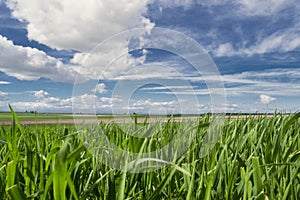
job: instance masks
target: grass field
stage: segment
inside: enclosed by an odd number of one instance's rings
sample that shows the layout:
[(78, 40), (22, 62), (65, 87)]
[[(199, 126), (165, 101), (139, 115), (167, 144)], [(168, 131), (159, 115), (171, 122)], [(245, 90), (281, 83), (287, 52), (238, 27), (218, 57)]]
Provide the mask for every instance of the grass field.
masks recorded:
[[(87, 115), (81, 114), (75, 114), (69, 113), (65, 114), (59, 113), (42, 113), (18, 112), (20, 113), (16, 113), (20, 121), (47, 121), (47, 120), (51, 121), (56, 120), (69, 120), (73, 119), (74, 115), (77, 119), (89, 119), (93, 118), (102, 119), (109, 119), (113, 118), (113, 116), (108, 114), (104, 114), (98, 115), (100, 114), (95, 115), (91, 114)], [(3, 121), (9, 121), (13, 118), (10, 112), (0, 112), (0, 124), (2, 120)], [(119, 114), (121, 115), (115, 115), (115, 117), (120, 118), (124, 118), (128, 117), (127, 115), (123, 115)], [(144, 118), (147, 116), (145, 115), (136, 115), (140, 118)]]
[[(19, 120), (49, 120), (66, 119), (72, 119), (72, 115), (62, 114), (43, 113), (17, 113)], [(1, 113), (0, 114), (0, 120), (11, 120), (12, 118), (12, 117), (11, 113), (5, 112)]]
[[(65, 126), (61, 125), (22, 126), (14, 114), (14, 123), (10, 126), (1, 126), (0, 131), (0, 199), (54, 199), (58, 200), (73, 199), (206, 199), (300, 199), (300, 132), (299, 113), (289, 116), (277, 113), (272, 117), (263, 116), (234, 119), (227, 118), (223, 127), (218, 141), (209, 154), (201, 158), (199, 148), (208, 129), (209, 116), (203, 116), (196, 122), (196, 137), (184, 155), (176, 157), (171, 164), (158, 170), (141, 173), (129, 173), (114, 169), (105, 164), (98, 156), (93, 156), (79, 136), (80, 132), (72, 125)], [(159, 124), (154, 135), (146, 139), (134, 137), (127, 134), (114, 123), (103, 123), (99, 124), (104, 133), (115, 145), (128, 151), (141, 153), (158, 149), (168, 144), (171, 138), (180, 133), (180, 123), (170, 121)], [(92, 131), (88, 125), (84, 131)], [(146, 122), (143, 126), (149, 126)]]

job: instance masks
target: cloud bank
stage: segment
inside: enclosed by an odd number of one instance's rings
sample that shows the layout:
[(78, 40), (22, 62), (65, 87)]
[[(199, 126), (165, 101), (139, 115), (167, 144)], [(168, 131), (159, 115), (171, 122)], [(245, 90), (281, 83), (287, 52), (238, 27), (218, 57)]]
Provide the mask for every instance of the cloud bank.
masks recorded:
[(10, 76), (16, 77), (21, 80), (37, 80), (42, 77), (51, 79), (52, 80), (60, 82), (67, 82), (74, 81), (75, 76), (76, 72), (72, 68), (72, 66), (66, 65), (62, 63), (63, 62), (46, 54), (46, 53), (37, 49), (29, 47), (25, 47), (13, 44), (13, 42), (4, 37), (0, 35), (0, 70)]
[[(104, 49), (90, 53), (97, 45), (113, 35), (132, 28), (144, 28), (147, 33), (155, 26), (150, 20), (143, 16), (147, 11), (147, 0), (133, 0), (135, 1), (124, 0), (120, 1), (90, 0), (86, 2), (69, 0), (55, 1), (45, 0), (47, 1), (31, 0), (26, 1), (18, 0), (7, 0), (6, 5), (12, 10), (12, 16), (26, 24), (27, 36), (29, 40), (33, 40), (57, 50), (72, 50), (77, 52), (71, 60), (69, 64), (63, 64), (61, 61), (49, 56), (42, 51), (33, 48), (14, 45), (13, 42), (0, 35), (0, 46), (3, 50), (0, 55), (0, 70), (10, 76), (13, 76), (21, 80), (36, 80), (42, 77), (61, 82), (72, 82), (77, 73), (84, 77), (95, 79), (99, 78), (95, 72), (105, 69), (107, 63), (113, 60), (118, 56), (126, 54), (120, 62), (130, 65), (136, 62), (143, 62), (143, 59), (132, 57), (128, 52), (129, 41), (125, 38), (109, 45)], [(118, 69), (114, 69), (108, 77), (115, 76)]]

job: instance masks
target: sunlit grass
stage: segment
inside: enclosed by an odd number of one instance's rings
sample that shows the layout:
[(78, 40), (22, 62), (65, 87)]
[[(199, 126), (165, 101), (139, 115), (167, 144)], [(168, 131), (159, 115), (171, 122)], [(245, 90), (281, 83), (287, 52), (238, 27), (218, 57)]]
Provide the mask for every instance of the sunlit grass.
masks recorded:
[[(63, 114), (45, 113), (33, 113), (27, 112), (29, 113), (17, 113), (19, 120), (50, 120), (67, 119), (73, 119), (72, 115)], [(12, 119), (11, 114), (12, 113), (3, 112), (1, 113), (0, 114), (0, 120), (10, 120)], [(0, 122), (1, 125), (1, 121)]]

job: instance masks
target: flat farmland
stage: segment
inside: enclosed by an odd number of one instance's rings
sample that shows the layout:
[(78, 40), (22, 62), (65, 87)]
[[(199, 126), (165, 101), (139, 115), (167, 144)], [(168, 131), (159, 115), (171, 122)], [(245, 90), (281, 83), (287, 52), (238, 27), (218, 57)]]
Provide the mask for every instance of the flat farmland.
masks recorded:
[[(139, 123), (160, 121), (165, 122), (171, 118), (168, 116), (164, 116), (132, 115), (121, 115), (99, 114), (95, 115), (89, 114), (74, 114), (74, 115), (70, 113), (66, 114), (56, 113), (17, 113), (20, 123), (24, 125), (52, 124), (73, 124), (77, 123), (82, 124), (86, 123), (87, 124), (104, 122), (102, 123), (126, 123), (135, 122)], [(277, 115), (271, 114), (228, 114), (226, 115), (218, 115), (222, 118), (227, 119), (234, 119), (257, 118), (255, 119), (264, 118), (272, 118)], [(12, 122), (12, 114), (8, 112), (0, 113), (0, 125), (10, 125)], [(177, 121), (181, 121), (182, 119), (189, 120), (195, 120), (202, 116), (190, 115), (184, 115), (180, 116), (176, 115), (172, 116), (172, 120)], [(281, 114), (281, 116), (289, 116), (289, 114)]]

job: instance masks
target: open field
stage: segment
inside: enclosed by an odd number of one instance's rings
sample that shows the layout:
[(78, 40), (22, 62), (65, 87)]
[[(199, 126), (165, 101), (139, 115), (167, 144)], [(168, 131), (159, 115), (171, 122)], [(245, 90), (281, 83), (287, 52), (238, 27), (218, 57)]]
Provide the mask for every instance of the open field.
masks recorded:
[[(165, 116), (161, 116), (135, 115), (137, 116), (131, 115), (130, 117), (127, 115), (112, 115), (106, 114), (102, 115), (80, 114), (75, 115), (71, 114), (49, 113), (17, 113), (20, 124), (25, 125), (37, 125), (50, 124), (48, 125), (63, 124), (86, 123), (88, 124), (104, 122), (102, 123), (122, 123), (130, 120), (134, 121), (136, 119), (138, 123), (143, 123), (146, 119), (148, 122), (152, 122), (156, 120), (166, 121), (171, 117)], [(274, 114), (226, 114), (224, 117), (228, 119), (238, 119), (250, 117), (253, 118), (258, 118), (265, 117), (270, 118), (274, 117)], [(5, 113), (0, 113), (0, 125), (11, 125), (12, 121), (12, 114), (7, 112)], [(176, 115), (171, 118), (176, 121), (180, 121), (182, 118), (187, 119), (196, 119), (202, 116), (188, 115), (184, 115), (180, 116)], [(280, 114), (287, 117), (290, 114)]]
[[(49, 113), (17, 113), (20, 123), (24, 125), (48, 124), (74, 124), (74, 118), (72, 114)], [(12, 121), (12, 114), (7, 112), (6, 113), (2, 112), (4, 113), (0, 113), (0, 125), (10, 125)], [(82, 122), (87, 122), (94, 118), (96, 118), (92, 115), (77, 115), (75, 119), (82, 120)], [(107, 121), (112, 117), (109, 115), (99, 115), (98, 114), (97, 119), (103, 119)]]
[[(189, 131), (195, 131), (195, 136), (185, 154), (177, 156), (165, 167), (156, 170), (139, 173), (124, 172), (105, 164), (109, 161), (100, 156), (93, 156), (93, 151), (85, 144), (95, 141), (91, 137), (86, 141), (79, 135), (98, 130), (82, 124), (82, 129), (78, 130), (72, 125), (54, 125), (32, 126), (21, 125), (14, 114), (15, 123), (10, 126), (1, 126), (0, 131), (0, 199), (97, 199), (206, 199), (299, 199), (300, 189), (300, 113), (289, 116), (280, 114), (272, 116), (250, 116), (231, 119), (227, 117), (217, 142), (208, 154), (202, 158), (200, 148), (207, 133), (210, 120), (208, 115), (202, 116), (183, 133), (179, 122), (168, 121), (160, 123), (154, 130), (154, 135), (144, 138), (136, 137), (126, 133), (138, 130), (135, 126), (123, 128), (114, 123), (100, 123), (99, 127), (107, 138), (118, 147), (127, 151), (141, 154), (146, 152), (158, 150), (167, 145), (178, 134), (190, 134)], [(140, 163), (131, 167), (139, 169), (152, 160), (143, 159)], [(166, 149), (166, 155), (176, 155), (176, 149)], [(102, 141), (99, 137), (96, 143), (100, 146)], [(144, 128), (151, 125), (148, 123), (143, 123)], [(117, 160), (122, 157), (111, 157), (112, 160)], [(155, 162), (163, 162), (158, 158)], [(109, 152), (109, 148), (104, 151)], [(128, 168), (127, 164), (124, 169)]]
[[(39, 120), (53, 120), (68, 119), (72, 119), (72, 117), (71, 115), (63, 114), (39, 113), (17, 113), (19, 120), (32, 120), (30, 121)], [(1, 114), (0, 112), (0, 121), (6, 121), (11, 120), (12, 116), (11, 113), (6, 112), (2, 112)]]

